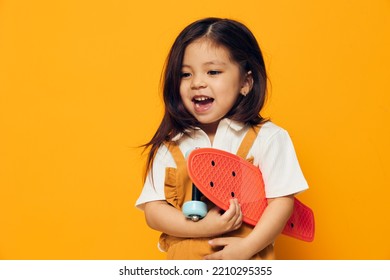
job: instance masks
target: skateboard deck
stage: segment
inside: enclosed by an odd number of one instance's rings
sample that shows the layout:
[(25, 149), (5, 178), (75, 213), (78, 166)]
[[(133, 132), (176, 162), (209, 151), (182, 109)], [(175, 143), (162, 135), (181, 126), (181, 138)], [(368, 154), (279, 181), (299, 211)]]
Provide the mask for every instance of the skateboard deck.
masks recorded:
[[(238, 156), (224, 151), (212, 148), (200, 148), (192, 151), (188, 157), (187, 165), (189, 175), (192, 181), (201, 192), (212, 202), (223, 210), (228, 210), (230, 199), (237, 198), (240, 204), (243, 215), (243, 221), (248, 224), (255, 226), (267, 206), (267, 200), (265, 194), (264, 183), (260, 169)], [(296, 198), (294, 198), (294, 210), (285, 227), (282, 233), (301, 240), (311, 242), (314, 238), (314, 218), (313, 211)]]

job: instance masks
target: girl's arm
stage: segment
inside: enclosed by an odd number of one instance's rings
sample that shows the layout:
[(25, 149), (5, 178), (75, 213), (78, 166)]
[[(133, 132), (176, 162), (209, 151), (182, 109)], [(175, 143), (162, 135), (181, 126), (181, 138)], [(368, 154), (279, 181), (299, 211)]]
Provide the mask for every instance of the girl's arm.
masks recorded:
[(170, 205), (165, 201), (154, 201), (146, 203), (144, 210), (147, 223), (153, 229), (178, 237), (190, 238), (203, 237), (210, 237), (225, 233), (240, 228), (242, 221), (242, 214), (237, 199), (232, 199), (228, 210), (223, 214), (220, 213), (220, 209), (216, 207), (212, 208), (203, 219), (197, 222), (194, 222), (186, 218), (182, 212)]
[(244, 238), (232, 237), (214, 239), (209, 242), (211, 246), (216, 247), (225, 246), (222, 250), (210, 255), (206, 256), (206, 259), (249, 259), (254, 255), (262, 250), (267, 246), (272, 243), (283, 230), (287, 221), (292, 214), (294, 202), (294, 196), (292, 195), (276, 198), (268, 199), (268, 205), (256, 226), (248, 236)]

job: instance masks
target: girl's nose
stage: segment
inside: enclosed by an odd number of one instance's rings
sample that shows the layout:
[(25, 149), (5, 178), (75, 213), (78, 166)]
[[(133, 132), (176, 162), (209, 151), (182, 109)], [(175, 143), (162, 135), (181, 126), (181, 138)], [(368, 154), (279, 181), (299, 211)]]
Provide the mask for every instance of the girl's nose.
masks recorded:
[(203, 88), (207, 87), (207, 85), (203, 78), (202, 77), (198, 77), (194, 76), (191, 82), (191, 89), (196, 89)]

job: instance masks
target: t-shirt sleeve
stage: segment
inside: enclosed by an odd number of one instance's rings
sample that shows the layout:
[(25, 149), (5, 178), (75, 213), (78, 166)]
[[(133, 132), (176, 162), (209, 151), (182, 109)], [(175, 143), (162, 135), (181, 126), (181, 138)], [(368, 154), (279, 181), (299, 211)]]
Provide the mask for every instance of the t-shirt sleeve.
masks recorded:
[(164, 186), (165, 176), (165, 170), (167, 166), (167, 158), (170, 154), (166, 147), (162, 145), (157, 152), (153, 162), (153, 167), (148, 173), (141, 193), (139, 197), (136, 202), (135, 206), (141, 210), (143, 210), (146, 202), (161, 200), (165, 200)]
[(262, 173), (265, 186), (266, 198), (272, 198), (294, 194), (301, 192), (308, 189), (308, 185), (300, 167), (292, 141), (287, 131), (283, 129), (279, 129), (267, 139), (260, 150), (261, 152), (259, 166)]

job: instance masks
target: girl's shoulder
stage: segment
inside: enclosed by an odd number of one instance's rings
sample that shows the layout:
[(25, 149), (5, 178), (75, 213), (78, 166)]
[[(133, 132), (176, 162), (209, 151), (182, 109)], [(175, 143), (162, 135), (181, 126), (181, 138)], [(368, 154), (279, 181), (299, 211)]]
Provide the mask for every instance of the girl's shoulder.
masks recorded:
[(168, 167), (172, 166), (173, 168), (175, 165), (174, 160), (168, 148), (166, 143), (162, 143), (157, 150), (153, 162), (155, 167), (156, 166)]
[(267, 142), (271, 140), (272, 138), (279, 137), (288, 136), (288, 132), (283, 128), (276, 124), (270, 121), (268, 121), (262, 125), (260, 131), (259, 130), (258, 140), (260, 140), (262, 142)]

